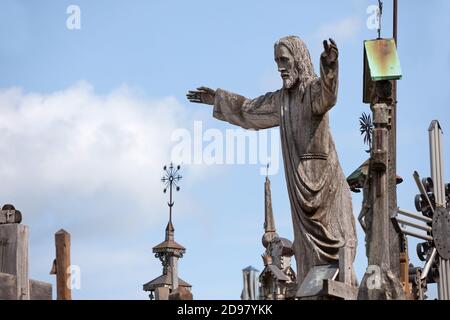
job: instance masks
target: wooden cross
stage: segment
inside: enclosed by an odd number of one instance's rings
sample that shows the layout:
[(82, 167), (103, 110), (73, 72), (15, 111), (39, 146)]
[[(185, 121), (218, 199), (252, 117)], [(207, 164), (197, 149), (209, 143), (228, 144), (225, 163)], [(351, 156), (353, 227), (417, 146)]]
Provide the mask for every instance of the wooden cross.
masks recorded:
[(29, 231), (28, 226), (16, 223), (9, 224), (0, 224), (0, 300), (52, 300), (52, 288), (51, 284), (29, 279), (28, 250), (28, 239)]

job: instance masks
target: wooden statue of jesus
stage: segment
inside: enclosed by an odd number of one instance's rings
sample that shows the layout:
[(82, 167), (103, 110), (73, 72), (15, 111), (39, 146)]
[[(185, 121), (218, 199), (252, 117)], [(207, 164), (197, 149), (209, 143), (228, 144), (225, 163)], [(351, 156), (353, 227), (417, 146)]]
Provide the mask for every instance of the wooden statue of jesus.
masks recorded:
[[(337, 264), (339, 260), (338, 249), (349, 246), (353, 262), (355, 257), (356, 237), (355, 223), (352, 208), (350, 190), (339, 162), (333, 139), (330, 132), (328, 111), (336, 104), (338, 91), (338, 50), (334, 40), (324, 41), (324, 49), (320, 61), (320, 78), (315, 74), (308, 49), (302, 40), (295, 36), (287, 36), (275, 43), (275, 58), (284, 86), (279, 90), (267, 93), (255, 99), (248, 99), (240, 95), (220, 89), (216, 90), (203, 87), (188, 92), (187, 97), (191, 102), (213, 105), (213, 117), (247, 129), (268, 129), (279, 125), (287, 186), (290, 201), (294, 232), (294, 249), (297, 265), (298, 286), (300, 286), (311, 268), (318, 265)], [(352, 272), (352, 284), (356, 284), (355, 272)]]

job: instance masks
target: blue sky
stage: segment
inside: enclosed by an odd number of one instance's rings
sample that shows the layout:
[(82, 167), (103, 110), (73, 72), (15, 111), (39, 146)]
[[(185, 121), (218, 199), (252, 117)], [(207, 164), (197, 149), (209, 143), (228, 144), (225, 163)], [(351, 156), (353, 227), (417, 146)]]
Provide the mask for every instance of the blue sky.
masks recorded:
[[(202, 121), (204, 129), (234, 129), (230, 125), (213, 119), (210, 107), (190, 104), (184, 99), (186, 91), (201, 85), (231, 90), (252, 98), (282, 86), (273, 59), (273, 43), (282, 36), (294, 34), (306, 40), (316, 67), (322, 48), (322, 40), (332, 36), (340, 47), (340, 90), (338, 104), (331, 112), (330, 121), (342, 167), (347, 176), (367, 158), (358, 127), (358, 116), (370, 110), (362, 102), (362, 41), (376, 37), (375, 31), (366, 28), (366, 8), (376, 1), (182, 1), (122, 1), (110, 0), (36, 1), (0, 0), (0, 143), (4, 155), (0, 164), (0, 203), (12, 203), (23, 213), (24, 223), (30, 226), (30, 270), (32, 278), (55, 283), (49, 273), (54, 254), (54, 233), (62, 227), (72, 234), (72, 262), (81, 268), (81, 289), (72, 292), (75, 299), (147, 299), (141, 285), (161, 274), (160, 264), (152, 255), (151, 248), (163, 240), (168, 211), (161, 182), (162, 166), (170, 161), (172, 131), (180, 127), (193, 132), (194, 121)], [(250, 264), (261, 270), (264, 177), (260, 173), (260, 165), (184, 165), (180, 192), (176, 194), (174, 212), (175, 238), (188, 249), (179, 266), (181, 277), (192, 284), (196, 299), (238, 299), (242, 288), (242, 269)], [(428, 127), (431, 120), (439, 119), (444, 130), (445, 158), (450, 162), (450, 92), (448, 82), (450, 67), (450, 3), (445, 0), (424, 2), (399, 0), (399, 51), (404, 77), (399, 83), (398, 138), (398, 173), (406, 180), (398, 189), (398, 206), (413, 211), (413, 199), (417, 191), (411, 175), (415, 169), (423, 176), (429, 175)], [(292, 228), (283, 170), (271, 176), (273, 202), (278, 234), (292, 239)], [(81, 30), (68, 30), (66, 8), (73, 3), (81, 8)], [(358, 254), (355, 265), (360, 279), (366, 267), (363, 236), (359, 228)], [(391, 1), (385, 1), (382, 36), (391, 37)], [(355, 217), (359, 213), (361, 197), (353, 196)], [(415, 241), (410, 240), (410, 254), (415, 264)], [(450, 170), (445, 170), (446, 181), (450, 181)]]

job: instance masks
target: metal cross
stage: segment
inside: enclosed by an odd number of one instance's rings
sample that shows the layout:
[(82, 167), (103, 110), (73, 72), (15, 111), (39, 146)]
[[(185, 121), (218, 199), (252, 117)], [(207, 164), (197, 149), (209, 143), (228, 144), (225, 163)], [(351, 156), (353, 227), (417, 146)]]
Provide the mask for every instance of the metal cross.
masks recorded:
[(172, 221), (172, 208), (174, 204), (174, 203), (172, 199), (172, 192), (173, 186), (175, 186), (175, 190), (179, 192), (180, 188), (178, 185), (179, 182), (182, 178), (182, 176), (178, 174), (181, 167), (179, 165), (175, 168), (171, 162), (170, 167), (164, 166), (163, 169), (165, 173), (161, 180), (164, 183), (165, 187), (163, 191), (165, 194), (169, 188), (169, 200), (168, 204), (169, 208), (169, 221)]

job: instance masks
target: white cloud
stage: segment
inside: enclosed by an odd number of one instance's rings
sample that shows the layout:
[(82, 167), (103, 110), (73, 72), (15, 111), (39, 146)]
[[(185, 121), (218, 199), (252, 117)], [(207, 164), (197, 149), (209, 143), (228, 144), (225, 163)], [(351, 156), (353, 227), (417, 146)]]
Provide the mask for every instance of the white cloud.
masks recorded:
[[(158, 276), (162, 265), (152, 256), (151, 247), (163, 240), (168, 215), (167, 196), (162, 193), (162, 166), (168, 162), (174, 142), (170, 140), (174, 129), (183, 127), (191, 131), (194, 119), (211, 119), (211, 109), (199, 107), (184, 108), (173, 96), (151, 101), (125, 86), (104, 95), (97, 94), (90, 84), (82, 82), (61, 91), (47, 94), (25, 92), (19, 88), (0, 89), (0, 148), (2, 155), (0, 162), (0, 204), (11, 203), (23, 212), (24, 222), (30, 229), (30, 274), (33, 279), (54, 283), (54, 277), (48, 274), (54, 257), (54, 233), (62, 227), (71, 234), (72, 263), (82, 268), (82, 290), (73, 292), (76, 299), (97, 298), (147, 298), (142, 289), (142, 284)], [(180, 269), (182, 278), (186, 273), (186, 281), (196, 278), (188, 273), (189, 259), (195, 261), (205, 252), (193, 250), (196, 238), (189, 235), (189, 226), (195, 230), (206, 230), (214, 238), (220, 231), (208, 204), (203, 202), (203, 195), (194, 188), (205, 178), (212, 179), (227, 172), (227, 167), (202, 165), (183, 166), (182, 192), (175, 197), (175, 224), (178, 240), (189, 248), (189, 253)]]
[(341, 20), (328, 23), (324, 24), (320, 27), (316, 33), (316, 38), (323, 40), (330, 38), (333, 38), (338, 44), (346, 42), (355, 39), (359, 32), (363, 30), (364, 24), (361, 18), (357, 16), (352, 17), (348, 17)]
[[(172, 97), (155, 100), (145, 99), (125, 86), (105, 95), (96, 94), (93, 87), (84, 81), (64, 90), (50, 94), (26, 93), (16, 87), (0, 91), (0, 149), (2, 153), (0, 164), (0, 193), (2, 202), (13, 202), (33, 222), (35, 212), (43, 215), (42, 210), (57, 207), (70, 213), (74, 203), (82, 201), (99, 202), (110, 199), (110, 203), (102, 203), (105, 212), (82, 212), (77, 208), (77, 224), (86, 223), (85, 218), (89, 217), (91, 223), (109, 216), (109, 220), (114, 220), (114, 212), (110, 212), (112, 206), (120, 203), (120, 198), (142, 208), (148, 208), (157, 201), (161, 202), (161, 185), (162, 165), (169, 161), (171, 143), (169, 137), (178, 124), (183, 107)], [(133, 220), (129, 211), (127, 221)], [(54, 214), (48, 213), (54, 219), (58, 219)], [(67, 208), (61, 205), (66, 201)]]
[[(175, 98), (169, 97), (156, 100), (147, 99), (125, 86), (104, 95), (97, 94), (92, 86), (85, 82), (81, 82), (71, 87), (51, 94), (28, 93), (18, 88), (0, 89), (0, 148), (2, 155), (0, 162), (0, 204), (12, 203), (23, 213), (24, 223), (30, 227), (30, 271), (33, 278), (54, 283), (54, 277), (47, 275), (54, 257), (54, 233), (62, 227), (70, 232), (72, 237), (72, 263), (82, 267), (82, 282), (83, 290), (74, 292), (76, 298), (146, 298), (141, 285), (160, 274), (160, 264), (152, 256), (150, 247), (162, 240), (168, 211), (161, 181), (162, 165), (170, 161), (171, 135), (173, 130), (185, 124), (191, 116)], [(179, 214), (194, 212), (192, 199), (181, 194), (184, 211), (180, 210)], [(202, 173), (196, 172), (195, 179), (201, 179)]]

